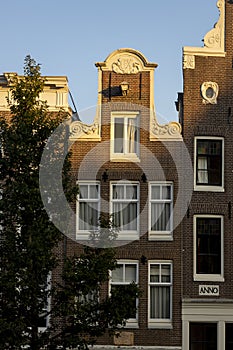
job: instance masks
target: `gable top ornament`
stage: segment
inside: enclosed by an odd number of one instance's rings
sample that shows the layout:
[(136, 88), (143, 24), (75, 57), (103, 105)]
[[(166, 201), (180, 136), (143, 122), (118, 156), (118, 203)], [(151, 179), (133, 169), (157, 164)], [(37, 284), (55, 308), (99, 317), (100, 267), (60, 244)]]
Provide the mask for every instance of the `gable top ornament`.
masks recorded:
[(214, 26), (205, 36), (203, 40), (204, 44), (204, 47), (193, 47), (185, 46), (183, 49), (183, 67), (184, 69), (188, 68), (193, 69), (195, 68), (195, 56), (208, 56), (225, 57), (226, 54), (225, 49), (225, 0), (218, 0), (216, 4), (220, 14), (217, 22)]
[(98, 62), (94, 65), (104, 71), (112, 71), (116, 73), (123, 74), (136, 74), (143, 71), (153, 71), (158, 65), (155, 63), (149, 63), (145, 57), (142, 53), (136, 50), (128, 48), (123, 48), (114, 51), (108, 56), (104, 62)]

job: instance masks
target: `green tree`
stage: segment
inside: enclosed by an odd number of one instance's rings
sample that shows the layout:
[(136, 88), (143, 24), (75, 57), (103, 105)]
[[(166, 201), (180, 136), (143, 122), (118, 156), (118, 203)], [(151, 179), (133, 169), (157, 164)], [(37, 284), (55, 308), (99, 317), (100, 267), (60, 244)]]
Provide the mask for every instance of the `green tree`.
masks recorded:
[[(45, 209), (41, 198), (39, 180), (40, 161), (46, 142), (58, 125), (68, 117), (66, 113), (61, 111), (55, 115), (49, 114), (46, 102), (40, 101), (40, 95), (44, 87), (44, 80), (41, 76), (40, 67), (29, 55), (25, 57), (24, 76), (14, 79), (11, 91), (12, 99), (8, 101), (10, 106), (11, 116), (7, 118), (2, 116), (0, 122), (2, 156), (0, 160), (0, 179), (2, 195), (0, 203), (1, 236), (0, 247), (1, 266), (0, 273), (0, 349), (20, 349), (25, 345), (34, 350), (39, 349), (48, 341), (49, 332), (39, 333), (38, 328), (44, 316), (44, 311), (51, 289), (49, 285), (48, 276), (58, 263), (54, 249), (62, 238), (62, 234), (53, 224)], [(65, 188), (73, 187), (69, 176), (70, 168), (69, 156), (64, 162), (63, 175)], [(51, 161), (55, 161), (64, 157), (64, 144), (63, 147), (58, 147)]]

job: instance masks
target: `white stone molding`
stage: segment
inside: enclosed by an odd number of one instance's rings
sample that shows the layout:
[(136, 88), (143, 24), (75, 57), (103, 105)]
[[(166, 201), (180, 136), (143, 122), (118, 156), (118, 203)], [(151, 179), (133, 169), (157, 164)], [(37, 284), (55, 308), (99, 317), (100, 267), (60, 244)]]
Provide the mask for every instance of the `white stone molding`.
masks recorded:
[(209, 56), (224, 57), (225, 57), (226, 54), (225, 49), (225, 0), (218, 0), (216, 4), (220, 14), (219, 13), (219, 18), (217, 22), (211, 30), (205, 35), (203, 40), (204, 44), (204, 47), (193, 47), (185, 46), (183, 49), (183, 55)]
[(217, 104), (217, 99), (219, 91), (219, 88), (217, 83), (215, 82), (204, 82), (201, 86), (201, 94), (203, 98), (202, 102), (205, 104)]
[(183, 57), (183, 69), (195, 69), (195, 55), (191, 55), (185, 54)]
[(180, 123), (176, 122), (170, 122), (167, 124), (162, 125), (158, 124), (155, 114), (151, 117), (150, 130), (150, 141), (182, 141), (183, 139), (181, 133), (181, 128), (182, 130)]
[(100, 130), (99, 123), (95, 122), (92, 124), (86, 124), (80, 121), (75, 121), (70, 124), (70, 140), (74, 141), (77, 140), (99, 140), (100, 138)]
[(116, 73), (123, 74), (135, 74), (142, 71), (149, 71), (153, 70), (157, 67), (157, 63), (149, 63), (145, 57), (142, 53), (136, 50), (129, 48), (123, 48), (114, 51), (108, 56), (104, 62), (99, 62), (95, 64), (97, 67), (101, 67), (101, 70), (106, 71), (112, 71)]

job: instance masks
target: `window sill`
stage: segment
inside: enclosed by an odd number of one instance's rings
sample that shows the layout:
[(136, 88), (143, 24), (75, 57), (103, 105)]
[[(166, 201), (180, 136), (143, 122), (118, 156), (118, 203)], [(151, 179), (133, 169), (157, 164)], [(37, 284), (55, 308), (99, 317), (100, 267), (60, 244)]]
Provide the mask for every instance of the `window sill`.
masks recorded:
[(221, 275), (215, 275), (205, 274), (201, 275), (199, 274), (195, 274), (193, 278), (195, 282), (196, 281), (215, 282), (224, 282), (225, 280), (223, 276)]
[(110, 158), (110, 161), (113, 162), (140, 162), (140, 158), (136, 155), (129, 155), (131, 154), (126, 155), (122, 155), (120, 154), (121, 155), (112, 154)]
[(171, 321), (165, 321), (159, 320), (161, 321), (149, 321), (148, 324), (148, 328), (151, 329), (171, 329), (173, 328), (172, 323)]
[[(117, 236), (116, 239), (116, 241), (132, 241), (139, 240), (139, 232), (135, 231), (132, 232), (128, 231), (120, 231)], [(79, 231), (77, 232), (76, 233), (76, 240), (79, 241), (89, 241), (91, 240), (90, 235), (91, 235), (91, 231)]]
[(168, 232), (170, 233), (163, 232), (165, 233), (161, 232), (156, 232), (150, 231), (152, 232), (148, 232), (148, 240), (151, 241), (173, 241), (173, 237), (172, 233)]
[(203, 191), (207, 192), (205, 191), (214, 192), (225, 192), (225, 190), (223, 186), (211, 186), (205, 185), (207, 186), (203, 185), (194, 185), (194, 191)]
[(123, 328), (127, 329), (132, 328), (136, 329), (139, 328), (138, 321), (136, 320), (129, 320), (128, 322), (127, 320), (125, 327)]

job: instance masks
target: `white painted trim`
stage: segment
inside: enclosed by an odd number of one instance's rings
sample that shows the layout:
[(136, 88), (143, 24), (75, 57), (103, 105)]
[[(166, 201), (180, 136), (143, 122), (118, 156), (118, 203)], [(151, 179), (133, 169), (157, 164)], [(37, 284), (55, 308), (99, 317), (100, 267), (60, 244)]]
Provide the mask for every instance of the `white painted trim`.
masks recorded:
[[(198, 281), (217, 282), (224, 282), (224, 219), (223, 215), (202, 214), (198, 214), (193, 216), (193, 277), (194, 281)], [(219, 274), (198, 274), (196, 271), (196, 219), (198, 218), (220, 218), (221, 220), (221, 273)]]
[[(201, 191), (220, 192), (224, 192), (224, 146), (224, 139), (223, 137), (207, 136), (195, 136), (194, 141), (194, 191)], [(222, 184), (221, 186), (205, 185), (198, 185), (196, 184), (197, 174), (197, 140), (218, 140), (222, 141)]]

